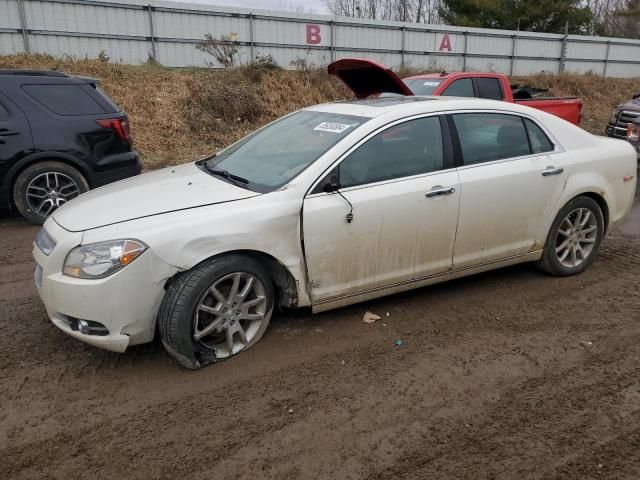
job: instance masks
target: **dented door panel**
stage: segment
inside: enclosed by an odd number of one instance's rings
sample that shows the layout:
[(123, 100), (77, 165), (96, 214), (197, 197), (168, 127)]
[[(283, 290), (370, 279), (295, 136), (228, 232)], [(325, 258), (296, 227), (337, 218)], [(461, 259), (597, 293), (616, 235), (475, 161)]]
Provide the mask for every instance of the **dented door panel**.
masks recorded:
[[(303, 216), (303, 231), (312, 302), (355, 293), (423, 276), (447, 271), (451, 268), (452, 254), (458, 213), (459, 185), (457, 172), (453, 170), (419, 177), (348, 189), (341, 192), (353, 206), (353, 222), (347, 223), (346, 216), (350, 210), (348, 203), (338, 193), (312, 195), (305, 200)], [(450, 194), (427, 197), (429, 190), (444, 186), (454, 189)]]

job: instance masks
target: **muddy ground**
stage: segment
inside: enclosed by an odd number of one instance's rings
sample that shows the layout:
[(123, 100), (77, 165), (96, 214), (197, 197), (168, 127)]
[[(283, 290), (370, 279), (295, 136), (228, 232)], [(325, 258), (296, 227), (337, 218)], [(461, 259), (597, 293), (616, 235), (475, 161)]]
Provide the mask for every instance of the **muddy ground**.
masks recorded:
[[(640, 202), (638, 198), (632, 218), (603, 243), (601, 254), (589, 272), (570, 278), (551, 278), (527, 264), (313, 316), (307, 310), (278, 316), (263, 341), (235, 359), (195, 372), (180, 369), (157, 344), (134, 347), (122, 355), (96, 350), (62, 334), (46, 318), (33, 284), (30, 242), (38, 229), (14, 218), (0, 221), (0, 479), (144, 479), (167, 478), (194, 479), (384, 479), (640, 479)], [(360, 320), (367, 309), (384, 317), (375, 324), (365, 324)]]

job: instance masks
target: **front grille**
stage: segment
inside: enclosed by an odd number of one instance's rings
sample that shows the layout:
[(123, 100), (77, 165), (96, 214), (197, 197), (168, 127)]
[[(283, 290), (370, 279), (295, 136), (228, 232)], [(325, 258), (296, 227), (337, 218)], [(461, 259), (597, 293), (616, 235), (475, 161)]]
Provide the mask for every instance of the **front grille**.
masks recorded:
[(626, 138), (626, 134), (629, 124), (633, 122), (636, 118), (640, 117), (640, 111), (633, 111), (623, 110), (618, 113), (617, 118), (615, 123), (609, 123), (607, 130), (607, 134), (613, 137), (625, 139)]

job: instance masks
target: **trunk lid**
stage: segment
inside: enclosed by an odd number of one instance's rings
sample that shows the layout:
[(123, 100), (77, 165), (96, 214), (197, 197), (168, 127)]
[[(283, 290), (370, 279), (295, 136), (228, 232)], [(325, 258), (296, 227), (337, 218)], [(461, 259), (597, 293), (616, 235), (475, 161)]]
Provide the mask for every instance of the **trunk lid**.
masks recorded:
[(352, 58), (344, 58), (332, 62), (328, 67), (328, 73), (336, 76), (360, 99), (384, 93), (390, 93), (411, 96), (413, 94), (407, 85), (392, 70), (377, 62), (368, 59)]

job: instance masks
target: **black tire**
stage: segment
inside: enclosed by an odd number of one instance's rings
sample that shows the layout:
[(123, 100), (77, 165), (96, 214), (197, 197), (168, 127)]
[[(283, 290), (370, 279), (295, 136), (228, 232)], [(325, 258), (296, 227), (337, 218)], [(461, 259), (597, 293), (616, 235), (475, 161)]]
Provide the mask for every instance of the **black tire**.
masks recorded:
[[(568, 276), (580, 273), (588, 268), (592, 263), (598, 252), (604, 233), (604, 219), (602, 211), (600, 207), (596, 201), (586, 196), (579, 196), (572, 200), (560, 210), (553, 223), (549, 232), (546, 240), (542, 258), (537, 262), (537, 266), (544, 271), (555, 276)], [(596, 220), (597, 229), (592, 249), (586, 258), (578, 265), (573, 267), (569, 267), (562, 264), (556, 253), (559, 231), (566, 217), (577, 209), (585, 209), (589, 210)]]
[[(78, 193), (68, 198), (70, 199), (89, 190), (89, 186), (87, 181), (83, 175), (76, 169), (62, 162), (56, 161), (44, 161), (31, 165), (20, 172), (14, 182), (13, 189), (13, 203), (22, 216), (31, 222), (42, 225), (48, 216), (40, 213), (31, 208), (27, 194), (27, 189), (30, 183), (40, 175), (48, 173), (57, 173), (62, 174), (70, 178), (77, 185)], [(48, 212), (50, 215), (55, 209)]]
[(161, 340), (166, 350), (180, 365), (189, 369), (196, 369), (221, 360), (212, 349), (206, 347), (194, 339), (194, 321), (199, 302), (213, 284), (228, 275), (238, 272), (254, 275), (264, 286), (266, 302), (264, 318), (253, 338), (240, 352), (232, 353), (231, 356), (246, 350), (259, 341), (268, 327), (273, 310), (275, 294), (273, 283), (266, 268), (258, 261), (252, 258), (240, 255), (227, 255), (204, 262), (176, 279), (168, 287), (158, 314), (158, 325)]

